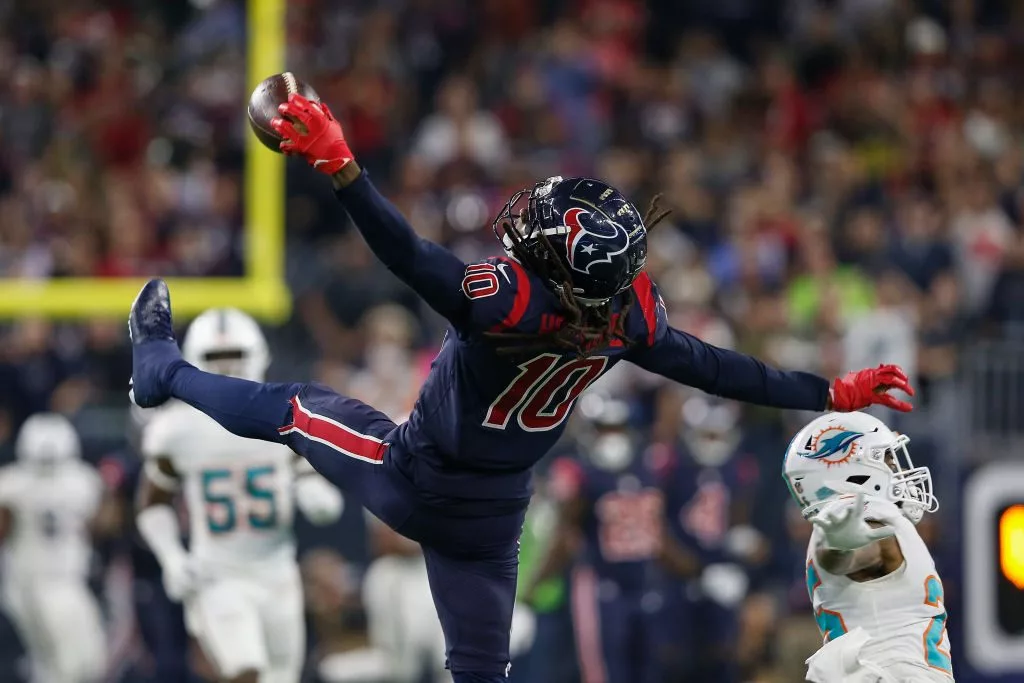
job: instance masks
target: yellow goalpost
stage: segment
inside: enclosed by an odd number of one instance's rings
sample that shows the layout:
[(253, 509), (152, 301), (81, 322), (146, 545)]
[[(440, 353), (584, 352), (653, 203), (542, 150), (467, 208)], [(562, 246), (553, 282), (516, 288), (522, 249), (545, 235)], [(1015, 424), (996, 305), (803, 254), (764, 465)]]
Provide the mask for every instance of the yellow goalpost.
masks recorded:
[[(290, 311), (291, 299), (284, 280), (284, 204), (285, 198), (283, 157), (264, 148), (253, 135), (247, 132), (244, 177), (244, 276), (235, 278), (169, 278), (174, 314), (190, 318), (210, 307), (234, 306), (268, 322), (284, 320)], [(0, 279), (0, 319), (36, 316), (64, 319), (126, 316), (130, 305), (144, 280), (129, 278), (72, 278), (47, 280)], [(266, 76), (284, 71), (285, 58), (285, 0), (249, 0), (247, 16), (247, 83), (249, 91)], [(245, 105), (244, 101), (238, 104), (240, 111)]]

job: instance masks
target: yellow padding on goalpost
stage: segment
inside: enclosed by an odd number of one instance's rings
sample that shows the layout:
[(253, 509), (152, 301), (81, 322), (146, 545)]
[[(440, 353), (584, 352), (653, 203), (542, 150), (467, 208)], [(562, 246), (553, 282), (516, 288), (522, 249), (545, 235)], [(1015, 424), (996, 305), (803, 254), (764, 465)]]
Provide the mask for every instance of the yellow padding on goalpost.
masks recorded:
[[(247, 133), (244, 190), (245, 221), (244, 226), (245, 275), (239, 278), (173, 278), (168, 280), (175, 316), (192, 317), (210, 307), (236, 307), (268, 322), (283, 321), (290, 312), (291, 298), (284, 279), (285, 242), (284, 237), (284, 158), (264, 148), (253, 135)], [(45, 280), (0, 279), (0, 319), (37, 316), (62, 319), (127, 316), (128, 310), (144, 279), (86, 278)], [(247, 16), (247, 82), (249, 91), (266, 76), (285, 71), (285, 0), (249, 0)], [(246, 100), (238, 103), (240, 113), (246, 105)]]

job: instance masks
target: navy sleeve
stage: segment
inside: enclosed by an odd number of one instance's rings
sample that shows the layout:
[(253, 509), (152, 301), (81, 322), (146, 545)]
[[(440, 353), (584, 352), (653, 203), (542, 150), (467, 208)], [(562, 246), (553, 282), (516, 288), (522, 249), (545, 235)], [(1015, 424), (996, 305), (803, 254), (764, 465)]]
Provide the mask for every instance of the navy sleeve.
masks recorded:
[(523, 320), (531, 301), (532, 283), (524, 268), (514, 260), (506, 257), (493, 257), (466, 266), (461, 286), (462, 292), (468, 301), (469, 311), (465, 318), (462, 330), (470, 332), (499, 332), (515, 329)]
[(444, 247), (419, 237), (395, 206), (378, 192), (364, 171), (349, 185), (335, 191), (336, 196), (347, 210), (355, 225), (373, 252), (390, 271), (407, 284), (435, 310), (458, 327), (466, 323), (470, 310), (470, 299), (463, 292), (462, 282), (466, 276), (466, 264)]
[(776, 408), (821, 411), (825, 409), (829, 390), (828, 380), (810, 373), (778, 370), (751, 356), (711, 345), (693, 336), (669, 326), (663, 300), (646, 274), (642, 274), (635, 286), (637, 301), (643, 314), (647, 335), (629, 351), (627, 359), (639, 366), (685, 385), (691, 386), (717, 396)]

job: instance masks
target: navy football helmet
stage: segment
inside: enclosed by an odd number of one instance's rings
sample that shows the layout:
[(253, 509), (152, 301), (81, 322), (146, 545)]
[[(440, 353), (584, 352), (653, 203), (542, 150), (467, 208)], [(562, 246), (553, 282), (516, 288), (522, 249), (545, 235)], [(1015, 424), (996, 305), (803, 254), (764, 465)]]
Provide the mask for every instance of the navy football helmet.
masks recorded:
[(576, 300), (587, 306), (600, 305), (630, 287), (645, 265), (647, 253), (647, 232), (642, 216), (635, 206), (616, 189), (598, 180), (580, 177), (566, 178), (555, 176), (538, 183), (532, 190), (522, 190), (512, 197), (495, 220), (493, 227), (506, 252), (536, 274), (549, 280), (552, 288), (558, 291), (568, 280)]

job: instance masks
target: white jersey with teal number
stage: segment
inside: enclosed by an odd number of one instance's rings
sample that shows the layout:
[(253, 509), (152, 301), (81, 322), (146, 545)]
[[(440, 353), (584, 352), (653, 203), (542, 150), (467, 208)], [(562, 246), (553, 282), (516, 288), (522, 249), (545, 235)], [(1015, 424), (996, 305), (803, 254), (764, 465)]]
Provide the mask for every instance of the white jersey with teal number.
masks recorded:
[(829, 574), (816, 564), (814, 551), (821, 539), (821, 533), (816, 527), (808, 549), (806, 570), (807, 584), (818, 625), (827, 643), (856, 628), (863, 628), (871, 638), (860, 653), (863, 658), (894, 673), (897, 680), (923, 680), (950, 681), (952, 670), (942, 584), (929, 551), (912, 523), (901, 514), (894, 504), (884, 501), (869, 501), (865, 517), (883, 521), (893, 526), (905, 561), (899, 569), (884, 577), (864, 582), (856, 582), (844, 576)]
[(168, 458), (181, 479), (190, 522), (189, 549), (205, 571), (213, 574), (294, 571), (295, 546), (292, 528), (294, 514), (293, 485), (293, 452), (285, 446), (236, 436), (226, 431), (211, 418), (183, 403), (173, 402), (161, 408), (146, 426), (143, 441), (143, 452), (147, 459)]

